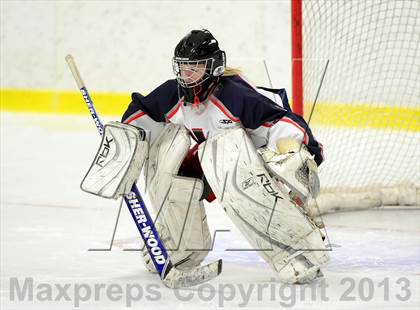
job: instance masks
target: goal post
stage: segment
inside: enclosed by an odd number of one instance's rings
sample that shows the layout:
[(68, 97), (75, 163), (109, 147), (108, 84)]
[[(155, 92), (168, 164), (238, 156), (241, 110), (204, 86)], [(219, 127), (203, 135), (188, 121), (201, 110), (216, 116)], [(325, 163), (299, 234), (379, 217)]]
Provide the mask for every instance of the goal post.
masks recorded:
[[(322, 193), (317, 202), (322, 212), (372, 207), (384, 205), (419, 205), (420, 165), (420, 2), (416, 0), (351, 0), (347, 1), (331, 0), (291, 0), (292, 68), (292, 100), (293, 110), (306, 118), (314, 108), (314, 112), (309, 124), (318, 140), (323, 143), (326, 160), (320, 167)], [(312, 107), (327, 60), (328, 68), (315, 106)]]
[(303, 116), (303, 91), (302, 87), (303, 83), (302, 72), (302, 0), (291, 0), (291, 34), (292, 38), (291, 43), (291, 49), (292, 57), (291, 61), (292, 71), (292, 99), (293, 111), (297, 114)]

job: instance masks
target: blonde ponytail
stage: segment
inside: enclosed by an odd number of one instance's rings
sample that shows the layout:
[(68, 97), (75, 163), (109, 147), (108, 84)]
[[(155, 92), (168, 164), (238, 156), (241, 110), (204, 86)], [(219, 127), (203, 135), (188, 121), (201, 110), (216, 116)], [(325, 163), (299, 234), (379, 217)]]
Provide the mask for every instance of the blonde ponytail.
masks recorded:
[(224, 72), (223, 75), (224, 76), (233, 76), (242, 74), (242, 73), (241, 69), (237, 68), (230, 67), (226, 67)]

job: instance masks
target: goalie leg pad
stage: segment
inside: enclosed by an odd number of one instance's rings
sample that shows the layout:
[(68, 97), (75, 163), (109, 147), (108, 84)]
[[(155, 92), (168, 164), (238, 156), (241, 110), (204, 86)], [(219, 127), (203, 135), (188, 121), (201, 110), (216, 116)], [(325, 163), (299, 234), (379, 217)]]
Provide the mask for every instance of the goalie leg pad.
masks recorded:
[(146, 179), (149, 197), (152, 203), (155, 213), (158, 214), (157, 221), (157, 227), (163, 227), (162, 233), (167, 235), (164, 242), (173, 263), (181, 269), (200, 265), (208, 253), (211, 245), (211, 238), (203, 203), (199, 201), (202, 195), (204, 186), (200, 179), (178, 176), (177, 173), (184, 158), (188, 152), (191, 143), (188, 131), (184, 127), (168, 124), (156, 140), (150, 149), (149, 164), (147, 171)]
[(137, 127), (117, 122), (110, 122), (104, 126), (104, 132), (101, 143), (93, 162), (82, 182), (80, 186), (83, 191), (106, 198), (111, 198), (115, 199), (130, 192), (132, 186), (139, 176), (142, 167), (148, 153), (148, 144), (145, 138), (145, 132)]
[(283, 190), (270, 175), (266, 169), (262, 158), (258, 155), (252, 142), (243, 129), (236, 128), (211, 138), (201, 145), (199, 149), (199, 155), (204, 173), (219, 202), (232, 220), (247, 239), (251, 245), (278, 274), (282, 281), (288, 283), (302, 283), (310, 281), (316, 277), (321, 265), (329, 261), (319, 228), (304, 214), (303, 210), (290, 200), (288, 193)]

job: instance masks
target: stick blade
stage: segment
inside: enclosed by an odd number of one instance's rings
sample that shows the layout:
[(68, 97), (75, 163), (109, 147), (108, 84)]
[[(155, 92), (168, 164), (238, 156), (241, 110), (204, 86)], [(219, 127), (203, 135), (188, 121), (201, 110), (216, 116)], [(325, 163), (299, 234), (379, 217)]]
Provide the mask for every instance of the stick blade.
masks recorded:
[(168, 287), (174, 289), (194, 286), (211, 280), (216, 277), (221, 273), (222, 269), (222, 261), (220, 258), (219, 260), (203, 266), (189, 270), (179, 270), (174, 267), (167, 273), (162, 282)]

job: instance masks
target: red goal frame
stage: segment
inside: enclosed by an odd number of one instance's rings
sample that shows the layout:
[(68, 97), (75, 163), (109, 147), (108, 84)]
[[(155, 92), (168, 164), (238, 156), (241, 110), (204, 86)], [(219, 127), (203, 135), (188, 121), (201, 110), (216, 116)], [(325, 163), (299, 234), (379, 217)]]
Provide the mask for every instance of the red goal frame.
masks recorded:
[(302, 0), (291, 0), (291, 58), (292, 86), (292, 106), (293, 112), (302, 116), (304, 115), (303, 106), (303, 87), (302, 64)]

